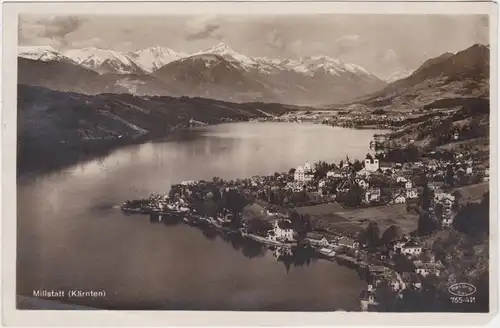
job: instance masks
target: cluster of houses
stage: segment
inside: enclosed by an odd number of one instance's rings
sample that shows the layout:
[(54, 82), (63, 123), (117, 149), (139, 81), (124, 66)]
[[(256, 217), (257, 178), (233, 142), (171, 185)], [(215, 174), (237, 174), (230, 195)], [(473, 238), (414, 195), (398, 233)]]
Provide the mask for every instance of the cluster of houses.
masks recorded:
[(392, 244), (392, 249), (389, 256), (393, 256), (396, 254), (400, 254), (405, 255), (408, 259), (412, 260), (413, 264), (415, 267), (415, 273), (424, 277), (431, 275), (439, 276), (444, 267), (441, 262), (435, 260), (435, 256), (418, 241), (407, 236), (405, 236)]
[(328, 125), (346, 127), (357, 127), (369, 125), (373, 125), (377, 126), (381, 128), (392, 128), (394, 125), (399, 126), (407, 117), (403, 115), (388, 115), (382, 114), (378, 115), (374, 114), (365, 114), (351, 115), (340, 114), (338, 115), (324, 118), (322, 123)]
[[(397, 183), (397, 187), (391, 191), (393, 195), (391, 201), (393, 203), (406, 203), (407, 199), (415, 199), (419, 197), (418, 190), (414, 186), (410, 179), (410, 175), (402, 172), (402, 166), (382, 164), (375, 158), (366, 158), (363, 163), (363, 168), (355, 173), (353, 177), (352, 170), (352, 164), (348, 161), (343, 162), (339, 168), (327, 172), (326, 177), (320, 179), (317, 185), (317, 190), (320, 195), (325, 195), (325, 188), (331, 181), (340, 179), (341, 181), (336, 188), (336, 194), (347, 193), (355, 184), (363, 189), (363, 201), (368, 204), (377, 203), (381, 201), (382, 193), (380, 185), (370, 185), (370, 178), (374, 175), (382, 173), (387, 178), (393, 178)], [(297, 167), (294, 176), (294, 183), (289, 183), (290, 189), (303, 190), (305, 186), (313, 180), (314, 172), (306, 162), (306, 165)]]
[(168, 197), (157, 194), (152, 194), (148, 200), (148, 205), (152, 210), (154, 212), (168, 212), (168, 211), (184, 213), (191, 211), (191, 209), (187, 203), (183, 198), (179, 198), (173, 201), (171, 201)]
[[(383, 195), (381, 181), (390, 182), (389, 201), (394, 204), (402, 204), (419, 198), (420, 192), (414, 182), (414, 178), (418, 173), (419, 177), (424, 173), (430, 184), (442, 187), (449, 169), (453, 170), (455, 179), (466, 178), (472, 178), (481, 175), (483, 181), (489, 180), (489, 170), (482, 168), (471, 160), (463, 160), (457, 159), (453, 162), (447, 161), (431, 160), (424, 162), (420, 161), (405, 163), (396, 163), (392, 164), (382, 163), (376, 158), (370, 155), (362, 161), (362, 168), (355, 171), (352, 164), (348, 159), (342, 162), (340, 166), (327, 172), (325, 177), (315, 179), (315, 171), (308, 162), (297, 167), (293, 175), (293, 181), (286, 182), (285, 189), (295, 192), (300, 192), (304, 191), (315, 192), (320, 196), (325, 196), (332, 192), (328, 186), (337, 180), (335, 195), (347, 193), (355, 184), (363, 189), (363, 202), (367, 204), (376, 204), (380, 203)], [(448, 215), (444, 221), (443, 226), (449, 226), (452, 217)]]
[(379, 254), (384, 261), (394, 257), (397, 253), (403, 255), (409, 259), (413, 265), (414, 271), (405, 271), (400, 273), (391, 269), (387, 266), (374, 266), (370, 268), (368, 278), (368, 288), (361, 293), (360, 298), (362, 308), (366, 310), (371, 305), (376, 305), (376, 290), (379, 288), (387, 288), (396, 293), (397, 297), (403, 298), (403, 291), (407, 290), (416, 291), (421, 291), (423, 287), (422, 279), (431, 275), (439, 276), (444, 268), (444, 265), (439, 261), (435, 257), (429, 250), (425, 250), (423, 245), (408, 236), (404, 236), (400, 240), (393, 242), (391, 248), (379, 253)]
[(458, 180), (462, 178), (473, 178), (478, 177), (483, 181), (489, 181), (489, 169), (481, 167), (480, 163), (476, 162), (471, 158), (466, 159), (464, 154), (458, 152), (454, 154), (454, 161), (442, 161), (434, 159), (425, 164), (428, 171), (428, 178), (432, 181), (444, 181), (448, 169), (451, 168), (454, 174), (454, 179)]
[(440, 261), (436, 261), (435, 257), (429, 250), (424, 250), (422, 245), (409, 237), (405, 237), (400, 240), (393, 243), (392, 247), (389, 251), (380, 254), (383, 259), (387, 260), (397, 254), (401, 254), (407, 257), (413, 263), (414, 271), (405, 271), (400, 273), (384, 265), (370, 267), (368, 278), (368, 288), (361, 293), (360, 300), (362, 309), (365, 310), (371, 306), (377, 304), (376, 297), (376, 289), (383, 288), (389, 289), (396, 294), (398, 298), (403, 298), (403, 291), (409, 290), (412, 291), (421, 291), (423, 287), (422, 279), (430, 275), (439, 276), (444, 267)]

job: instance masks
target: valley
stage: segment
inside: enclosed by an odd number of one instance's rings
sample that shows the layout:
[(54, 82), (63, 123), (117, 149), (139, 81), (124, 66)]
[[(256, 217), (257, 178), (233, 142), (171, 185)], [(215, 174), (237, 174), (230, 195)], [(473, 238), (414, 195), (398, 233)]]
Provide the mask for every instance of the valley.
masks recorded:
[[(394, 129), (384, 148), (406, 147), (410, 142), (422, 151), (459, 142), (458, 149), (483, 142), (488, 137), (489, 121), (488, 81), (489, 55), (488, 46), (475, 45), (456, 54), (445, 55), (426, 61), (414, 74), (390, 84), (382, 90), (343, 105), (301, 106), (260, 102), (243, 81), (250, 81), (233, 66), (236, 57), (248, 71), (259, 69), (258, 62), (243, 56), (237, 56), (226, 47), (218, 47), (219, 54), (200, 54), (172, 62), (157, 70), (152, 75), (101, 74), (49, 52), (40, 60), (19, 58), (19, 139), (19, 172), (47, 169), (106, 154), (111, 150), (124, 145), (162, 138), (189, 125), (190, 119), (211, 124), (232, 121), (265, 120), (282, 121), (309, 121), (342, 127)], [(161, 76), (176, 76), (177, 86), (168, 90), (183, 95), (178, 97), (142, 95), (145, 89), (153, 93), (168, 89), (168, 79)], [(195, 61), (201, 66), (192, 71), (202, 75), (187, 76), (188, 72), (176, 62)], [(214, 61), (212, 73), (221, 75), (204, 75), (202, 68), (207, 57)], [(252, 102), (241, 103), (233, 99), (244, 92)], [(200, 85), (188, 91), (181, 91), (186, 81)], [(220, 101), (210, 90), (218, 89), (217, 93), (233, 101)], [(130, 83), (135, 83), (136, 94), (129, 93)], [(452, 136), (459, 131), (464, 131), (459, 139)], [(202, 82), (211, 80), (215, 89)], [(449, 140), (437, 137), (446, 132)], [(322, 81), (315, 75), (311, 75), (311, 80)], [(297, 84), (289, 83), (289, 87), (297, 88)], [(193, 96), (200, 93), (208, 96), (202, 97)], [(47, 151), (54, 153), (47, 157)], [(292, 66), (298, 63), (287, 62)]]

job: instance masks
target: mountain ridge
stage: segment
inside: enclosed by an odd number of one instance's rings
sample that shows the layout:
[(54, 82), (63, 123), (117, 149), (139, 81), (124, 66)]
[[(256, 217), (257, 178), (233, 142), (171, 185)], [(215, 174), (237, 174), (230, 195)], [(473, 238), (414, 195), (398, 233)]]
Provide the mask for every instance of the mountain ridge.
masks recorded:
[(211, 124), (221, 123), (228, 120), (243, 121), (260, 117), (267, 117), (265, 113), (280, 115), (289, 111), (295, 111), (297, 107), (278, 104), (252, 102), (241, 104), (202, 98), (157, 96), (138, 96), (127, 94), (104, 93), (97, 95), (88, 95), (72, 92), (56, 91), (42, 87), (19, 84), (18, 92), (18, 172), (22, 173), (40, 170), (50, 170), (107, 154), (111, 150), (128, 144), (163, 138), (181, 127), (187, 127), (191, 119)]
[(480, 44), (475, 44), (465, 49), (454, 53), (448, 52), (436, 57), (427, 60), (409, 76), (391, 83), (381, 90), (347, 103), (344, 105), (363, 105), (373, 109), (395, 110), (402, 109), (407, 110), (421, 108), (437, 100), (458, 97), (476, 97), (480, 98), (489, 97), (489, 46)]
[[(100, 93), (101, 88), (111, 92), (121, 92), (142, 95), (159, 95), (204, 97), (235, 102), (246, 102), (250, 101), (277, 102), (301, 105), (323, 104), (339, 100), (346, 100), (375, 91), (385, 86), (384, 82), (357, 65), (345, 63), (337, 59), (325, 56), (306, 57), (296, 60), (286, 60), (282, 61), (260, 57), (254, 58), (240, 54), (222, 43), (213, 47), (182, 58), (174, 59), (182, 55), (167, 48), (153, 47), (141, 52), (136, 52), (136, 56), (126, 55), (111, 51), (94, 48), (66, 51), (64, 56), (73, 58), (74, 63), (97, 72), (103, 76), (102, 80), (107, 82), (95, 82), (95, 77), (87, 83), (89, 87), (85, 90), (82, 82), (74, 91), (91, 94)], [(153, 52), (170, 56), (168, 60), (163, 61), (155, 57), (148, 68), (144, 69), (144, 62), (141, 66), (134, 64), (136, 60), (140, 60), (141, 54), (151, 62)], [(24, 78), (21, 83), (57, 88), (48, 81), (44, 84), (40, 82), (40, 77), (35, 76), (36, 83)], [(66, 85), (61, 86), (62, 90), (71, 91), (71, 81)], [(157, 69), (152, 68), (168, 62)]]

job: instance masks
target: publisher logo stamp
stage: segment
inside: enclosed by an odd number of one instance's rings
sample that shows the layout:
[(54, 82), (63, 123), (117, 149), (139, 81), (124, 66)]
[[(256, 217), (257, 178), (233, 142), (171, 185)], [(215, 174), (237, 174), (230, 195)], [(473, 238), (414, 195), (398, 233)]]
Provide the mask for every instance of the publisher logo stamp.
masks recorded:
[(470, 296), (476, 293), (476, 288), (474, 285), (467, 283), (457, 283), (452, 285), (448, 288), (449, 292), (449, 293), (455, 296), (461, 297), (465, 297)]

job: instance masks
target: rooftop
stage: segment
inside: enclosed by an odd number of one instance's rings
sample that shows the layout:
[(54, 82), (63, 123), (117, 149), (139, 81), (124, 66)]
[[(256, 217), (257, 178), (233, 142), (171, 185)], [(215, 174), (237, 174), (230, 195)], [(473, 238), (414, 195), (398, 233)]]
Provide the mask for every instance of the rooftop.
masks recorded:
[(350, 238), (345, 237), (341, 237), (343, 238), (340, 238), (339, 243), (340, 245), (344, 245), (353, 246), (355, 242), (355, 240)]

